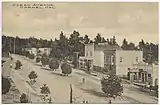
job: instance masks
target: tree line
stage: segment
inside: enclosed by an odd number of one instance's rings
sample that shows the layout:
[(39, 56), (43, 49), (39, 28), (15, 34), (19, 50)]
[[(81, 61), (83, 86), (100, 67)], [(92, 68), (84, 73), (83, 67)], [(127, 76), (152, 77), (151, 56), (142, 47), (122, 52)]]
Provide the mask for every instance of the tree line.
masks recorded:
[[(59, 39), (58, 39), (50, 40), (38, 39), (34, 37), (26, 38), (12, 37), (3, 35), (2, 38), (2, 50), (3, 52), (8, 51), (12, 52), (10, 53), (22, 54), (23, 52), (22, 48), (31, 48), (33, 47), (38, 49), (39, 48), (52, 48), (50, 55), (51, 56), (59, 59), (63, 59), (67, 57), (71, 59), (73, 59), (74, 52), (79, 52), (80, 57), (81, 56), (84, 56), (84, 48), (85, 44), (92, 43), (96, 43), (94, 44), (101, 43), (107, 43), (110, 45), (112, 45), (117, 44), (115, 35), (111, 38), (106, 38), (101, 35), (102, 34), (97, 33), (96, 37), (92, 40), (88, 37), (88, 35), (81, 36), (79, 32), (74, 30), (70, 35), (71, 36), (67, 37), (66, 36), (63, 31), (60, 32)], [(125, 37), (122, 43), (121, 48), (125, 50), (141, 50), (143, 51), (143, 55), (145, 59), (144, 61), (148, 63), (158, 62), (158, 44), (156, 44), (149, 42), (145, 42), (142, 38), (139, 42), (138, 45), (136, 45), (132, 42), (128, 42)]]

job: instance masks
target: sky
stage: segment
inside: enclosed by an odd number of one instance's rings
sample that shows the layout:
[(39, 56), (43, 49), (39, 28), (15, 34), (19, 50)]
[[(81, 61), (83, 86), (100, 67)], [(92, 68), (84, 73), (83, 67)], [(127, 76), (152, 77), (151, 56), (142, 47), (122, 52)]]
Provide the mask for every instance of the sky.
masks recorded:
[(28, 9), (20, 8), (12, 5), (15, 4), (21, 4), (19, 3), (28, 4), (34, 4), (34, 2), (2, 2), (2, 33), (7, 36), (31, 37), (41, 38), (48, 39), (52, 39), (59, 38), (60, 31), (63, 31), (67, 37), (75, 30), (79, 31), (81, 36), (88, 35), (92, 40), (99, 32), (105, 39), (115, 36), (118, 44), (121, 44), (124, 38), (125, 38), (130, 42), (138, 43), (142, 39), (149, 42), (158, 43), (158, 4), (149, 2), (147, 3), (132, 3), (122, 2), (118, 3), (116, 2), (94, 3), (68, 3), (40, 2), (36, 2), (36, 4), (50, 4), (54, 5), (54, 9), (45, 8), (43, 9), (34, 9), (36, 8)]

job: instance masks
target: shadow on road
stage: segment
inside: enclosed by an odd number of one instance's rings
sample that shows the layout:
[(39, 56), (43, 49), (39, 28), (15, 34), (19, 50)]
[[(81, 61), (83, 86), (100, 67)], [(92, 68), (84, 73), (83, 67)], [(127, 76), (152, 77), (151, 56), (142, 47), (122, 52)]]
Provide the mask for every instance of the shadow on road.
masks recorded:
[(104, 93), (100, 92), (90, 89), (85, 89), (79, 88), (82, 90), (92, 95), (94, 95), (100, 97), (106, 97), (106, 95)]
[(62, 74), (61, 73), (53, 72), (51, 73), (58, 76), (62, 76)]
[(51, 69), (42, 67), (41, 69), (48, 70), (46, 71), (51, 71)]
[(149, 91), (149, 89), (144, 89), (141, 87), (133, 85), (127, 85), (129, 86), (125, 86), (125, 88), (130, 89), (128, 90), (139, 92), (137, 93), (149, 95), (155, 97), (156, 97), (156, 92), (152, 90), (153, 91)]
[(34, 65), (39, 66), (43, 66), (41, 64), (33, 63)]

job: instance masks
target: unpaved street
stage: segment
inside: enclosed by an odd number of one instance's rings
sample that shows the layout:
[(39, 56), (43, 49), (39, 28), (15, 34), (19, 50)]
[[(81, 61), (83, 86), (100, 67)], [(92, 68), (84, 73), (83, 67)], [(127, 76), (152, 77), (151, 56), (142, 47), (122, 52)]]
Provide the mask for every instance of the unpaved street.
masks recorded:
[[(36, 95), (40, 94), (40, 87), (44, 85), (42, 84), (47, 84), (51, 91), (51, 94), (50, 94), (53, 100), (53, 103), (69, 103), (69, 96), (70, 90), (69, 85), (72, 84), (73, 89), (73, 93), (76, 103), (82, 103), (83, 100), (87, 100), (90, 103), (108, 103), (108, 99), (105, 96), (101, 90), (100, 78), (92, 76), (88, 74), (87, 74), (83, 71), (75, 69), (73, 69), (73, 71), (71, 75), (67, 77), (65, 76), (61, 76), (61, 71), (60, 67), (57, 71), (49, 71), (51, 70), (47, 67), (41, 67), (40, 64), (36, 64), (34, 60), (27, 59), (24, 57), (16, 55), (12, 55), (15, 60), (19, 60), (21, 61), (23, 65), (21, 69), (22, 70), (16, 70), (15, 72), (19, 74), (20, 77), (14, 77), (17, 78), (23, 78), (23, 79), (26, 83), (29, 82), (28, 74), (33, 70), (38, 74), (38, 79), (37, 77), (36, 82), (32, 88), (32, 90), (35, 92), (31, 92), (36, 94)], [(124, 84), (124, 92), (122, 96), (121, 97), (117, 97), (112, 103), (158, 103), (158, 100), (152, 96), (146, 95), (145, 93), (137, 91), (133, 89), (130, 89), (130, 87), (128, 85)], [(82, 84), (82, 80), (83, 76), (85, 79), (85, 84)], [(23, 88), (29, 86), (27, 85), (21, 84), (22, 89)], [(13, 73), (11, 73), (12, 76), (16, 75)], [(13, 80), (17, 81), (16, 79)]]

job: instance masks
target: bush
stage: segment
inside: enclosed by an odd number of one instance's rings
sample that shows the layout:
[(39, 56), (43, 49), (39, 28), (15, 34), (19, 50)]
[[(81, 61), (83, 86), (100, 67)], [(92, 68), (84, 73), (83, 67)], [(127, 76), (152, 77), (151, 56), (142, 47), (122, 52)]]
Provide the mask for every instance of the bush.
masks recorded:
[(158, 98), (158, 84), (156, 87), (156, 95)]
[(3, 64), (7, 61), (2, 60), (2, 66), (3, 68)]
[(102, 91), (108, 96), (106, 97), (116, 98), (116, 97), (121, 95), (123, 92), (123, 86), (121, 84), (121, 79), (115, 75), (111, 74), (109, 75), (105, 78), (103, 77), (101, 81)]
[(34, 80), (38, 77), (36, 73), (34, 72), (36, 71), (31, 71), (29, 75), (28, 76), (31, 81), (32, 84), (32, 80), (36, 82), (36, 80)]
[(50, 90), (46, 84), (43, 84), (43, 87), (39, 88), (41, 89), (41, 94), (48, 95), (50, 92)]
[(10, 81), (6, 78), (2, 76), (2, 94), (5, 94), (9, 92), (11, 85)]
[(15, 69), (21, 69), (22, 64), (18, 59), (16, 63), (15, 61), (16, 66)]
[(42, 60), (41, 59), (38, 55), (38, 57), (36, 57), (36, 63), (38, 63)]
[(57, 59), (53, 58), (50, 62), (49, 65), (50, 69), (54, 70), (59, 68), (59, 63)]
[(72, 73), (72, 69), (71, 66), (66, 63), (63, 63), (61, 66), (62, 72), (63, 74), (67, 74), (67, 75)]
[(36, 58), (35, 57), (35, 55), (33, 54), (29, 54), (29, 58), (32, 59)]
[(42, 57), (41, 60), (42, 65), (45, 66), (49, 64), (49, 58), (47, 57)]
[(26, 51), (24, 52), (25, 54), (24, 53), (25, 57), (29, 57), (30, 53), (29, 51)]
[(28, 103), (28, 99), (25, 93), (23, 93), (20, 98), (20, 102), (23, 103)]

